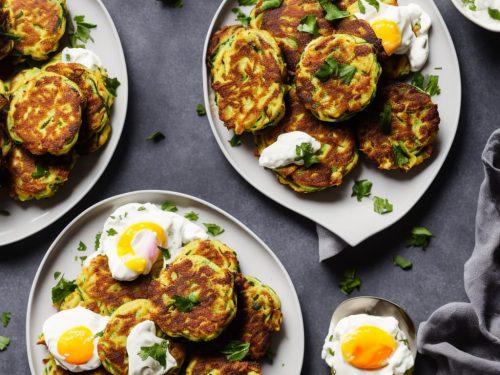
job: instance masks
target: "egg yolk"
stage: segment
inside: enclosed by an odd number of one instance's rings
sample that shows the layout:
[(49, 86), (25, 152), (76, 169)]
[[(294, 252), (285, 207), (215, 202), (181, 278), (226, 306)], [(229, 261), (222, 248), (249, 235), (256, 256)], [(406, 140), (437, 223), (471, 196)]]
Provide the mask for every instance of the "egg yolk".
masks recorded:
[(70, 364), (79, 365), (87, 363), (93, 355), (94, 349), (94, 336), (91, 330), (83, 326), (78, 326), (65, 331), (60, 337), (57, 343), (57, 350), (60, 355), (64, 357), (64, 361)]
[(359, 369), (368, 370), (372, 370), (379, 369), (387, 365), (387, 361), (397, 347), (397, 343), (393, 337), (385, 331), (379, 328), (372, 326), (362, 326), (353, 330), (343, 337), (341, 344), (341, 349), (344, 359), (351, 365)]
[(371, 26), (375, 33), (378, 38), (381, 39), (383, 48), (388, 55), (392, 55), (395, 51), (401, 44), (402, 37), (401, 32), (398, 26), (394, 21), (386, 20), (377, 20), (372, 23)]

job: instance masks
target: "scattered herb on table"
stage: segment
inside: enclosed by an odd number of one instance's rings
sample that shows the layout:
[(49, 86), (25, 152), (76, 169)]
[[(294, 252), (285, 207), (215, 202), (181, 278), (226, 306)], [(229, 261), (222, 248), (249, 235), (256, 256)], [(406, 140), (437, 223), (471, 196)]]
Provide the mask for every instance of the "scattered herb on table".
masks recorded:
[(412, 262), (402, 256), (398, 255), (394, 257), (393, 260), (394, 265), (399, 267), (404, 270), (410, 270), (412, 267)]
[(196, 107), (196, 111), (198, 116), (202, 116), (206, 115), (206, 110), (203, 104), (198, 104)]
[(426, 247), (428, 246), (431, 239), (433, 235), (432, 234), (427, 228), (419, 226), (412, 228), (411, 233), (411, 238), (408, 242), (407, 245), (411, 247), (420, 247), (425, 250)]
[(340, 289), (343, 293), (347, 295), (351, 293), (356, 289), (359, 290), (362, 284), (361, 279), (356, 275), (356, 271), (353, 269), (349, 269), (344, 272), (343, 278), (340, 283), (339, 285)]
[(9, 338), (4, 336), (0, 336), (0, 351), (4, 351), (9, 345), (10, 344), (10, 340)]
[(9, 312), (2, 312), (1, 317), (0, 315), (0, 320), (3, 326), (3, 327), (7, 327), (11, 319), (12, 314)]
[(165, 139), (165, 135), (160, 131), (157, 131), (152, 133), (145, 139), (148, 140), (155, 142), (155, 143), (160, 141), (164, 139)]
[(182, 8), (184, 4), (183, 1), (184, 0), (159, 0), (161, 1), (166, 5), (173, 8)]

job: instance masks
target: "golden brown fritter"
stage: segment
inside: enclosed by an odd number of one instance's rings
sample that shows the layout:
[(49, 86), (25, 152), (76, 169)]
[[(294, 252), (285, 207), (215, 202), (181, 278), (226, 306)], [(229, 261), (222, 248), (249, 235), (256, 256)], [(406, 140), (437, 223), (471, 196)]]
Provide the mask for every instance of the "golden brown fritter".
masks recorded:
[[(372, 107), (361, 117), (357, 130), (360, 150), (371, 160), (377, 164), (379, 169), (400, 169), (406, 171), (421, 163), (431, 155), (432, 149), (432, 143), (438, 133), (440, 120), (437, 105), (433, 104), (430, 96), (426, 93), (407, 83), (398, 82), (389, 84), (381, 89), (376, 101)], [(387, 134), (383, 133), (380, 118), (385, 106), (390, 112), (390, 121)]]
[(255, 362), (235, 361), (231, 362), (227, 360), (222, 356), (202, 354), (203, 355), (197, 355), (191, 358), (185, 372), (186, 375), (262, 375), (261, 365)]
[(363, 39), (370, 43), (373, 47), (379, 61), (383, 60), (387, 60), (389, 57), (385, 51), (382, 45), (382, 41), (377, 37), (374, 31), (368, 22), (361, 19), (347, 18), (340, 21), (336, 29), (336, 33), (353, 35)]
[(5, 125), (0, 122), (0, 171), (4, 169), (6, 167), (7, 163), (6, 159), (11, 149), (12, 145), (12, 144), (5, 128)]
[[(44, 370), (43, 375), (70, 375), (75, 373), (70, 371), (69, 371), (57, 365), (55, 360), (52, 355), (49, 355), (44, 361), (45, 366)], [(110, 374), (102, 367), (98, 367), (97, 369), (86, 371), (81, 372), (78, 374), (85, 375), (105, 375)]]
[(227, 26), (216, 32), (211, 38), (207, 54), (207, 61), (212, 77), (212, 87), (215, 92), (215, 101), (219, 109), (219, 117), (228, 129), (234, 129), (236, 134), (241, 134), (246, 131), (253, 132), (268, 126), (274, 125), (281, 119), (285, 112), (284, 101), (286, 69), (277, 43), (267, 31), (246, 28), (239, 26)]
[(274, 170), (280, 182), (289, 186), (297, 192), (305, 193), (318, 191), (330, 187), (342, 184), (344, 176), (350, 172), (357, 164), (358, 156), (354, 132), (348, 126), (337, 126), (320, 121), (307, 110), (297, 96), (295, 88), (291, 87), (286, 100), (287, 112), (283, 120), (275, 127), (256, 133), (254, 138), (257, 146), (258, 155), (267, 147), (274, 143), (279, 135), (287, 132), (302, 131), (312, 136), (322, 144), (320, 152), (320, 162), (312, 165), (308, 168), (293, 164), (279, 168)]
[[(6, 35), (0, 35), (0, 61), (6, 57), (10, 54), (13, 49), (14, 45), (14, 40), (10, 37)], [(9, 13), (7, 9), (0, 9), (0, 31), (4, 32), (8, 32), (9, 26), (8, 21), (9, 23)]]
[[(336, 3), (339, 9), (348, 11), (352, 14), (360, 12), (359, 11), (359, 9), (358, 4), (359, 4), (358, 0), (338, 0)], [(379, 0), (382, 2), (388, 5), (392, 5), (397, 6), (399, 1), (395, 0)]]
[[(289, 72), (293, 74), (295, 72), (297, 64), (304, 49), (313, 38), (320, 35), (331, 35), (333, 32), (333, 27), (331, 23), (324, 18), (325, 13), (321, 6), (317, 0), (284, 0), (279, 8), (260, 10), (264, 1), (260, 0), (253, 9), (251, 26), (260, 29), (268, 31), (276, 40), (282, 51)], [(315, 16), (318, 28), (318, 35), (314, 36), (311, 34), (297, 30), (301, 20), (307, 16)]]
[(35, 155), (42, 155), (48, 153), (55, 155), (61, 155), (69, 152), (77, 140), (82, 120), (82, 110), (85, 104), (85, 100), (78, 87), (74, 82), (58, 74), (43, 72), (25, 82), (13, 93), (7, 119), (7, 123), (10, 136), (15, 141), (24, 145), (22, 146)]
[(172, 337), (183, 337), (193, 341), (208, 341), (218, 337), (236, 315), (236, 305), (234, 289), (234, 274), (227, 269), (221, 268), (203, 257), (195, 255), (179, 257), (167, 268), (161, 272), (159, 278), (151, 282), (149, 289), (149, 299), (154, 303), (153, 319), (163, 332)]
[[(378, 63), (371, 44), (362, 39), (352, 35), (344, 34), (336, 34), (328, 37), (320, 37), (312, 41), (306, 48), (298, 66), (296, 77), (297, 93), (306, 108), (310, 110), (320, 120), (331, 122), (344, 121), (361, 111), (371, 102), (375, 94), (381, 69)], [(317, 76), (319, 70), (330, 65), (326, 63), (332, 59), (338, 68), (331, 68), (334, 73), (321, 81)]]
[(217, 240), (196, 240), (189, 243), (183, 247), (180, 256), (197, 255), (204, 257), (218, 266), (222, 268), (226, 268), (235, 273), (239, 271), (239, 263), (235, 252), (230, 248), (228, 246)]

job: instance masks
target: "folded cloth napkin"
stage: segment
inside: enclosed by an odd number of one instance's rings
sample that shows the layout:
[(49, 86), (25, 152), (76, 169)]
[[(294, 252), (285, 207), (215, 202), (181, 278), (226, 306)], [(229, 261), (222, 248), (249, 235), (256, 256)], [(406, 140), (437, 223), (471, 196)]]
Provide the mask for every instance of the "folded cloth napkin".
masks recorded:
[(437, 362), (438, 368), (437, 375), (451, 374), (456, 375), (479, 375), (500, 374), (500, 128), (492, 134), (483, 152), (482, 159), (485, 169), (485, 178), (480, 189), (476, 219), (476, 230), (475, 247), (471, 258), (466, 262), (464, 270), (465, 289), (471, 303), (451, 303), (440, 308), (425, 322), (421, 323), (418, 332), (418, 350), (423, 354), (433, 357)]
[(336, 235), (325, 228), (317, 224), (316, 228), (318, 236), (319, 260), (321, 262), (336, 255), (348, 247), (351, 247), (345, 241)]

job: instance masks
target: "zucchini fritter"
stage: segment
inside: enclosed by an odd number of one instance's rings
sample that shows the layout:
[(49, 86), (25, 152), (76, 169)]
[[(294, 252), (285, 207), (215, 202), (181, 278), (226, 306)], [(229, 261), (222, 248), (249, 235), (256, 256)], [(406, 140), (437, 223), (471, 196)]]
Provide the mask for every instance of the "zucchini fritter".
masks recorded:
[(229, 270), (234, 273), (239, 272), (239, 267), (238, 260), (234, 251), (226, 245), (217, 240), (196, 240), (189, 243), (183, 247), (180, 256), (197, 255), (204, 257), (218, 266)]
[(261, 366), (255, 362), (237, 361), (231, 362), (220, 356), (204, 355), (196, 355), (191, 358), (185, 371), (185, 375), (262, 375)]

